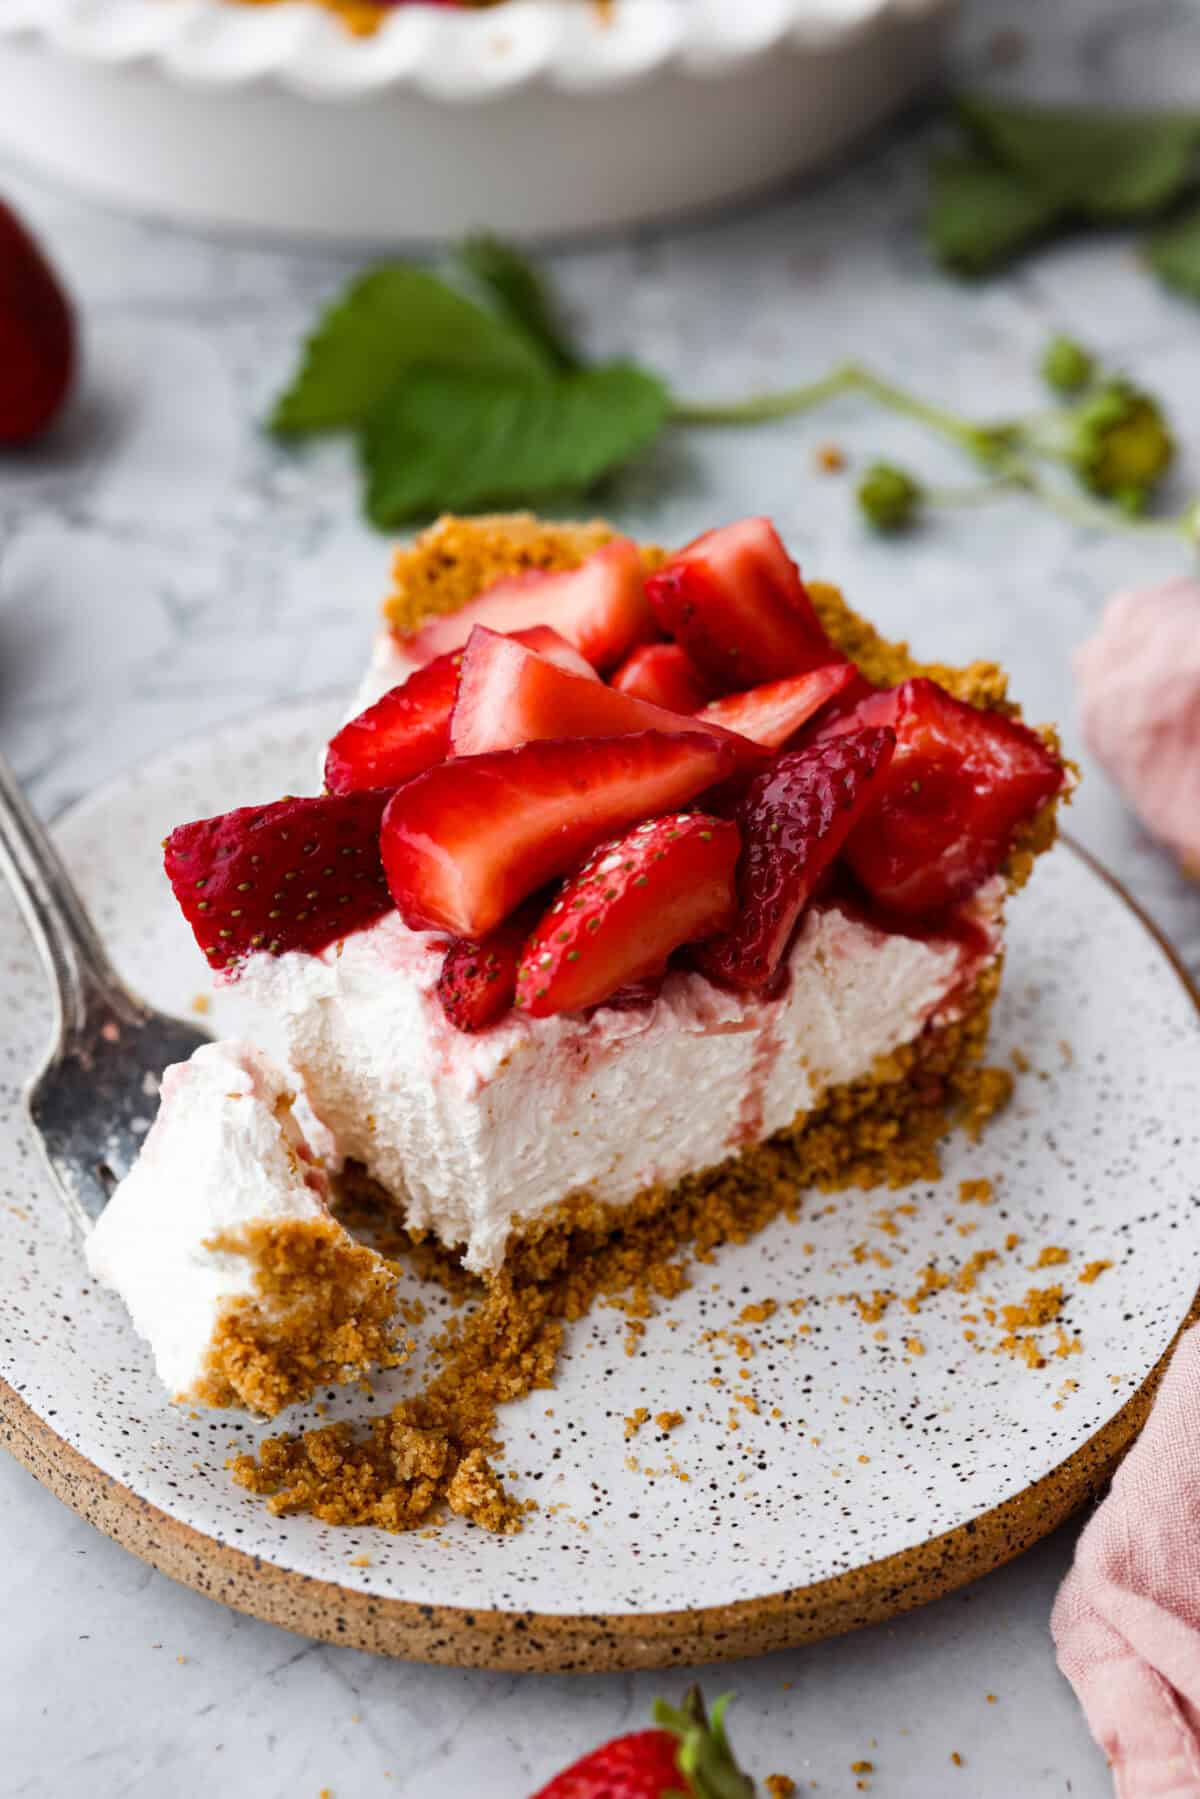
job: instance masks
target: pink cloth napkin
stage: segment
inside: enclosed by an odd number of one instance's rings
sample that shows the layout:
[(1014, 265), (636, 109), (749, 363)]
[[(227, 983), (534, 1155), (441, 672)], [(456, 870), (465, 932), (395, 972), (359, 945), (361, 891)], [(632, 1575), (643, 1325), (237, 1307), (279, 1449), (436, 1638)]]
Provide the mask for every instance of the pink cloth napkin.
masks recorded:
[(1108, 1756), (1118, 1799), (1200, 1799), (1200, 1324), (1182, 1336), (1143, 1432), (1118, 1470), (1110, 1492), (1081, 1535), (1073, 1567), (1060, 1589), (1051, 1622), (1060, 1667), (1079, 1696), (1092, 1732)]
[(1084, 738), (1152, 833), (1174, 851), (1188, 872), (1200, 879), (1200, 624), (1200, 581), (1181, 577), (1154, 587), (1128, 590), (1110, 599), (1095, 636), (1077, 650), (1074, 661)]

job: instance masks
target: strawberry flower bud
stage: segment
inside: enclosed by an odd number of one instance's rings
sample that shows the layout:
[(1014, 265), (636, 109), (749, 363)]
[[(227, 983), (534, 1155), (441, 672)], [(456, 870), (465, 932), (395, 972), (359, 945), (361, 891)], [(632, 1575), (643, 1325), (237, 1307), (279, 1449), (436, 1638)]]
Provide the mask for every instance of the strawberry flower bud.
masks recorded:
[(1119, 379), (1106, 382), (1073, 413), (1066, 455), (1080, 482), (1094, 494), (1112, 500), (1131, 514), (1141, 511), (1175, 456), (1175, 447), (1157, 400), (1131, 384)]
[(897, 532), (905, 529), (915, 522), (925, 494), (919, 483), (904, 470), (892, 464), (877, 462), (870, 466), (858, 486), (856, 494), (859, 507), (871, 526), (882, 532)]
[(1046, 348), (1041, 363), (1041, 373), (1047, 384), (1056, 391), (1065, 394), (1080, 392), (1091, 384), (1097, 369), (1094, 356), (1075, 340), (1060, 334), (1051, 339)]

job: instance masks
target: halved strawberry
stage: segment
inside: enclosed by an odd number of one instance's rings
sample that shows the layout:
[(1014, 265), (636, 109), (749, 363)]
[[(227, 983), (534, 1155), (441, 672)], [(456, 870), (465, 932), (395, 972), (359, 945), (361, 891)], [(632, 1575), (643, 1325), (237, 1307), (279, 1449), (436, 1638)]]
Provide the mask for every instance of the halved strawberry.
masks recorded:
[(644, 732), (623, 737), (526, 743), (518, 749), (451, 760), (417, 775), (390, 798), (383, 820), (381, 848), (389, 886), (407, 924), (416, 929), (440, 929), (468, 939), (484, 937), (528, 895), (549, 880), (575, 867), (597, 843), (645, 818), (677, 808), (732, 772), (737, 757), (724, 741), (709, 735)]
[(894, 761), (879, 789), (879, 803), (846, 845), (846, 859), (871, 896), (885, 908), (906, 916), (930, 915), (965, 899), (997, 871), (1017, 829), (1060, 791), (1066, 775), (1062, 765), (1036, 734), (1017, 720), (958, 701), (932, 680), (918, 677), (867, 699), (834, 729), (839, 734), (869, 727), (889, 726), (898, 738)]
[(729, 928), (735, 909), (734, 873), (740, 846), (739, 830), (727, 820), (698, 813), (669, 815), (644, 822), (627, 835), (598, 846), (578, 872), (569, 878), (527, 942), (518, 969), (516, 1005), (536, 1018), (596, 1006), (618, 990), (664, 971), (671, 951)]
[(450, 1022), (465, 1033), (482, 1030), (508, 1012), (514, 1001), (519, 959), (537, 918), (524, 908), (481, 940), (456, 939), (447, 950), (437, 985), (438, 997)]
[(827, 704), (853, 685), (858, 672), (851, 662), (833, 663), (805, 674), (743, 690), (712, 702), (697, 713), (697, 722), (718, 724), (768, 748), (780, 748)]
[(247, 808), (177, 827), (164, 842), (164, 864), (177, 900), (211, 966), (228, 969), (255, 950), (278, 954), (294, 949), (314, 953), (392, 908), (379, 853), (379, 827), (388, 793), (371, 791), (311, 798), (286, 798), (270, 805)]
[(684, 647), (721, 693), (794, 675), (845, 658), (825, 635), (798, 572), (768, 519), (749, 518), (699, 537), (648, 579), (645, 590), (660, 627)]
[(696, 956), (697, 964), (714, 982), (737, 989), (762, 989), (771, 983), (786, 953), (797, 922), (854, 827), (875, 803), (881, 778), (892, 759), (896, 739), (889, 729), (867, 729), (801, 750), (786, 752), (750, 784), (736, 812), (744, 846), (738, 877), (739, 912), (729, 934), (702, 946)]
[[(450, 752), (450, 719), (459, 687), (459, 674), (464, 651), (451, 651), (418, 668), (403, 682), (341, 728), (330, 743), (325, 764), (325, 784), (330, 792), (339, 793), (375, 787), (396, 787), (421, 770), (445, 759)], [(513, 633), (514, 639), (544, 659), (598, 685), (599, 679), (591, 665), (557, 632), (547, 626), (536, 626)]]
[(641, 559), (635, 544), (620, 537), (602, 547), (576, 569), (556, 572), (531, 570), (502, 580), (456, 612), (431, 620), (411, 637), (402, 640), (405, 651), (421, 662), (463, 646), (476, 623), (505, 634), (536, 625), (551, 625), (597, 669), (611, 669), (637, 645), (658, 635), (646, 596)]
[(614, 737), (647, 730), (690, 733), (707, 732), (728, 745), (738, 758), (738, 767), (757, 770), (765, 760), (763, 749), (717, 724), (680, 715), (552, 665), (513, 640), (476, 625), (464, 653), (457, 697), (450, 724), (451, 745), (455, 756), (484, 754), (546, 739)]
[(698, 669), (681, 645), (667, 642), (642, 645), (632, 653), (611, 677), (611, 684), (616, 690), (672, 711), (687, 714), (696, 713), (703, 707), (711, 691)]
[(450, 719), (458, 689), (463, 652), (457, 651), (436, 657), (340, 729), (328, 746), (324, 770), (325, 786), (334, 794), (381, 787), (395, 788), (423, 769), (442, 761), (450, 752)]

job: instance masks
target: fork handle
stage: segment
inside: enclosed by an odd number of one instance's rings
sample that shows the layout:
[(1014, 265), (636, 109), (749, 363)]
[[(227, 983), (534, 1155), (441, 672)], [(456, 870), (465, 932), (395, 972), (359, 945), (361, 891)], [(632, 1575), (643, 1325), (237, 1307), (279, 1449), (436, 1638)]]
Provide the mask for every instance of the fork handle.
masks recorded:
[(61, 1027), (66, 1036), (82, 1031), (89, 1011), (98, 999), (124, 1015), (131, 1011), (131, 998), (112, 966), (95, 929), (49, 835), (33, 813), (6, 759), (0, 754), (0, 867), (8, 879), (55, 989), (61, 1013)]

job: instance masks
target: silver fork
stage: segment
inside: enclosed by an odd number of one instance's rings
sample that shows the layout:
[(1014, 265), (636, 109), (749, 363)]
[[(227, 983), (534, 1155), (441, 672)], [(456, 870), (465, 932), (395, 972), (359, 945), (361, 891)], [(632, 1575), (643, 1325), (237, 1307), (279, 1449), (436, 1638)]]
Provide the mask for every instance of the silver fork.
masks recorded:
[(127, 988), (116, 973), (55, 848), (28, 805), (6, 760), (0, 755), (0, 860), (51, 980), (56, 1001), (56, 1025), (46, 1061), (25, 1089), (25, 1106), (72, 1219), (85, 1233), (99, 1216), (117, 1182), (130, 1170), (155, 1110), (161, 1072), (168, 1064), (185, 1060), (211, 1037), (195, 1026), (153, 1010)]

